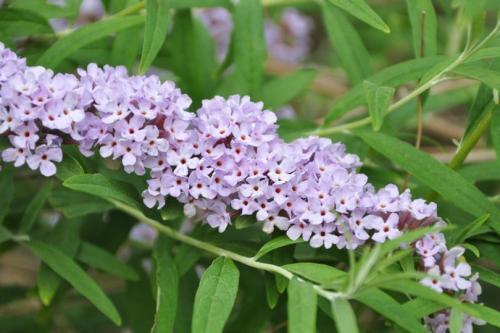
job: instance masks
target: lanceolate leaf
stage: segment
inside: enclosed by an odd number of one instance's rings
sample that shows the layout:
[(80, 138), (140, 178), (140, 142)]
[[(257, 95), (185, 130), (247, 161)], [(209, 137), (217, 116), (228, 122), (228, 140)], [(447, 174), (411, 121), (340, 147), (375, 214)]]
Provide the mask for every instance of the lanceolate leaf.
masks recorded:
[(19, 233), (25, 233), (29, 232), (32, 228), (38, 217), (41, 210), (45, 204), (51, 191), (52, 187), (52, 183), (48, 182), (45, 186), (43, 186), (33, 199), (28, 206), (20, 222)]
[(13, 37), (17, 37), (26, 36), (32, 34), (52, 33), (52, 29), (45, 18), (35, 11), (11, 8), (0, 8), (0, 30), (4, 36)]
[(92, 42), (100, 39), (110, 34), (135, 26), (141, 25), (144, 21), (144, 17), (140, 16), (129, 16), (127, 17), (120, 17), (107, 19), (94, 23), (82, 26), (73, 32), (54, 43), (38, 60), (38, 65), (53, 68), (57, 67), (63, 60), (84, 46)]
[(288, 333), (312, 333), (316, 331), (317, 296), (311, 284), (305, 281), (299, 281), (297, 278), (293, 278), (288, 285)]
[(156, 275), (156, 311), (154, 323), (151, 333), (173, 332), (177, 308), (177, 304), (179, 283), (179, 276), (174, 262), (169, 253), (170, 248), (168, 240), (161, 235), (156, 242), (154, 250), (154, 255)]
[(263, 26), (264, 26), (263, 9), (260, 0), (247, 0), (238, 2), (234, 9), (233, 17), (234, 21), (234, 35), (235, 75), (237, 86), (235, 86), (236, 92), (242, 95), (248, 94), (256, 100), (260, 100), (262, 93), (262, 85), (266, 55), (266, 49)]
[(168, 22), (170, 17), (169, 13), (170, 11), (169, 0), (148, 0), (146, 3), (146, 19), (144, 33), (144, 38), (141, 58), (139, 68), (139, 73), (144, 74), (152, 63), (164, 43), (168, 27)]
[(0, 173), (0, 187), (2, 190), (2, 194), (0, 197), (0, 225), (2, 224), (9, 211), (10, 205), (14, 196), (13, 167), (11, 166), (4, 166), (4, 168)]
[(379, 289), (373, 288), (366, 289), (356, 295), (355, 299), (369, 307), (408, 331), (408, 332), (423, 333), (428, 332), (421, 324), (418, 316), (409, 311), (387, 294)]
[(78, 260), (92, 267), (99, 269), (103, 271), (128, 280), (138, 280), (138, 276), (134, 269), (117, 259), (114, 254), (110, 253), (106, 250), (97, 246), (87, 242), (83, 242), (80, 247), (77, 257)]
[(277, 249), (282, 247), (300, 243), (304, 241), (300, 240), (293, 241), (288, 237), (284, 236), (280, 236), (269, 241), (262, 246), (254, 257), (258, 259), (270, 252)]
[(323, 2), (322, 11), (323, 20), (330, 40), (335, 50), (336, 55), (339, 59), (350, 80), (353, 84), (357, 84), (372, 74), (372, 69), (370, 65), (370, 56), (359, 35), (356, 30), (342, 12), (338, 8), (327, 2)]
[(369, 81), (364, 81), (363, 86), (365, 91), (365, 95), (368, 106), (368, 110), (371, 118), (372, 118), (372, 125), (374, 130), (377, 131), (382, 127), (384, 115), (393, 97), (395, 89), (391, 87), (379, 86)]
[(331, 266), (325, 264), (313, 263), (302, 262), (300, 263), (293, 263), (282, 266), (284, 268), (296, 274), (314, 282), (325, 285), (331, 285), (333, 281), (335, 281), (341, 278), (345, 277), (346, 273), (343, 271)]
[(332, 311), (337, 329), (338, 333), (356, 333), (359, 331), (357, 323), (355, 314), (348, 300), (343, 299), (339, 298), (332, 301)]
[[(459, 170), (459, 173), (465, 178), (473, 182), (488, 180), (500, 180), (500, 172), (497, 171), (500, 170), (500, 160), (496, 161), (490, 162), (485, 162), (481, 163), (468, 165)], [(498, 126), (499, 138), (497, 154), (500, 158), (500, 107), (497, 111), (493, 110), (492, 132), (495, 125), (495, 115), (498, 117)]]
[(134, 198), (134, 194), (132, 190), (124, 184), (107, 178), (100, 174), (85, 174), (83, 175), (79, 175), (73, 176), (64, 181), (63, 185), (68, 188), (97, 196), (107, 200), (111, 199), (120, 201), (136, 208), (141, 207)]
[(498, 160), (500, 161), (500, 106), (496, 105), (492, 111), (491, 133), (491, 136)]
[(472, 264), (473, 270), (474, 272), (478, 272), (480, 280), (488, 283), (498, 288), (500, 288), (500, 273), (498, 273), (483, 267), (476, 264)]
[(366, 0), (324, 0), (330, 2), (335, 5), (341, 8), (352, 15), (370, 25), (375, 28), (380, 30), (386, 33), (390, 33), (390, 29), (384, 21), (379, 17), (377, 13), (373, 11), (365, 1)]
[(295, 72), (272, 80), (266, 83), (263, 88), (263, 101), (266, 108), (275, 110), (279, 107), (284, 105), (291, 100), (307, 89), (318, 72), (312, 69), (302, 69)]
[(454, 73), (477, 80), (484, 83), (490, 87), (494, 89), (500, 89), (500, 71), (496, 71), (488, 68), (484, 66), (482, 66), (475, 64), (467, 64), (456, 67), (458, 68), (453, 69), (453, 73)]
[(119, 314), (113, 304), (104, 293), (94, 280), (89, 277), (86, 272), (79, 267), (73, 260), (55, 248), (47, 244), (37, 241), (33, 241), (25, 244), (31, 249), (33, 253), (70, 284), (81, 294), (84, 296), (117, 325), (121, 325), (121, 319)]
[(238, 288), (239, 278), (239, 271), (231, 259), (224, 257), (218, 257), (204, 273), (201, 279), (200, 284), (196, 293), (192, 322), (192, 333), (218, 333), (222, 332), (235, 301)]
[(356, 134), (360, 137), (375, 150), (386, 156), (393, 161), (409, 172), (423, 183), (437, 192), (444, 198), (463, 210), (473, 215), (478, 217), (486, 213), (491, 214), (490, 224), (495, 230), (500, 231), (500, 211), (482, 192), (452, 169), (442, 164), (427, 154), (416, 149), (411, 145), (400, 140), (383, 134), (365, 131), (357, 131)]
[[(431, 0), (406, 0), (412, 30), (413, 44), (416, 58), (433, 56), (437, 54), (437, 17)], [(422, 29), (423, 31), (423, 37), (422, 34)]]

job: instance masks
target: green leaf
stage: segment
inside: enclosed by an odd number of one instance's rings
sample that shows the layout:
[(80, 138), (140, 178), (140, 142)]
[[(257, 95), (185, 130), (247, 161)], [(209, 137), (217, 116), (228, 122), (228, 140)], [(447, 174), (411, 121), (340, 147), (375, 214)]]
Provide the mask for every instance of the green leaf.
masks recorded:
[(372, 69), (370, 65), (370, 56), (357, 31), (341, 11), (330, 3), (324, 1), (322, 4), (322, 13), (323, 21), (327, 31), (329, 39), (335, 49), (335, 53), (352, 83), (356, 84), (372, 74)]
[(384, 21), (380, 18), (376, 12), (372, 10), (370, 6), (363, 0), (326, 0), (328, 1), (344, 10), (357, 18), (373, 27), (386, 33), (390, 33), (390, 29)]
[(113, 204), (103, 199), (91, 195), (62, 188), (52, 191), (49, 201), (53, 208), (61, 212), (66, 218), (74, 218), (96, 213), (101, 213), (106, 212), (114, 208)]
[[(497, 171), (500, 170), (500, 159), (499, 161), (485, 162), (477, 164), (473, 164), (467, 165), (459, 170), (459, 173), (465, 178), (473, 182), (489, 180), (500, 180), (500, 173)], [(500, 116), (499, 117), (499, 129), (500, 127)], [(499, 111), (497, 111), (496, 114), (500, 115)], [(494, 112), (492, 117), (495, 117), (495, 112)], [(497, 156), (500, 156), (498, 153)], [(494, 124), (491, 125), (494, 126)]]
[(313, 69), (303, 69), (293, 72), (293, 73), (276, 78), (264, 84), (263, 93), (263, 101), (266, 108), (273, 109), (275, 110), (284, 105), (299, 95), (308, 88), (313, 80), (317, 76), (317, 71)]
[(117, 325), (121, 325), (121, 317), (113, 304), (93, 279), (88, 276), (86, 272), (79, 267), (73, 260), (55, 248), (47, 244), (36, 241), (32, 241), (26, 244), (34, 254), (38, 257), (59, 275), (75, 288), (81, 294), (85, 297)]
[(405, 232), (400, 236), (394, 239), (386, 241), (380, 245), (381, 249), (379, 256), (383, 257), (390, 252), (400, 248), (400, 244), (411, 243), (419, 239), (425, 235), (437, 232), (443, 229), (442, 227), (430, 226), (428, 227), (420, 228), (413, 230)]
[(67, 17), (72, 15), (71, 9), (66, 6), (62, 7), (54, 4), (47, 3), (47, 0), (9, 0), (9, 6), (13, 8), (29, 10), (35, 12), (39, 14), (47, 19), (54, 18)]
[(57, 165), (57, 170), (56, 177), (63, 181), (67, 179), (72, 176), (84, 174), (85, 172), (82, 166), (78, 161), (71, 153), (65, 152), (63, 156), (63, 161)]
[(80, 247), (77, 257), (78, 260), (92, 267), (99, 269), (104, 272), (129, 280), (138, 280), (139, 278), (135, 270), (126, 264), (118, 260), (115, 255), (102, 248), (87, 242), (83, 242)]
[(262, 246), (254, 257), (257, 260), (265, 255), (270, 252), (279, 248), (295, 244), (298, 244), (303, 242), (303, 240), (291, 240), (289, 237), (285, 236), (281, 236), (274, 238), (269, 241)]
[(156, 240), (153, 257), (154, 256), (156, 272), (156, 313), (153, 327), (151, 331), (153, 333), (173, 332), (177, 308), (177, 304), (179, 283), (179, 276), (174, 262), (169, 253), (170, 248), (168, 239), (161, 236)]
[(11, 8), (0, 8), (0, 30), (4, 36), (11, 37), (18, 37), (27, 36), (35, 34), (51, 33), (52, 29), (46, 19), (35, 11)]
[(81, 27), (57, 41), (47, 50), (43, 54), (38, 60), (38, 65), (51, 68), (55, 68), (66, 58), (83, 47), (93, 42), (111, 34), (122, 30), (141, 25), (144, 21), (144, 16), (129, 16), (127, 17), (121, 17), (111, 18), (85, 25)]
[(176, 265), (179, 277), (181, 277), (189, 271), (196, 263), (200, 259), (201, 255), (200, 250), (196, 248), (186, 244), (181, 244), (178, 249), (176, 256), (174, 258), (175, 265)]
[(416, 149), (411, 145), (400, 140), (383, 134), (364, 131), (356, 131), (356, 134), (359, 136), (375, 150), (397, 163), (404, 169), (409, 172), (423, 183), (436, 191), (444, 198), (463, 210), (477, 217), (481, 216), (486, 213), (491, 214), (490, 225), (500, 232), (500, 211), (482, 192), (452, 169), (442, 164), (429, 155)]
[(413, 45), (416, 58), (420, 58), (437, 55), (437, 17), (431, 0), (406, 0), (408, 12), (412, 29)]
[(369, 114), (372, 119), (372, 126), (375, 131), (379, 131), (382, 126), (385, 113), (386, 112), (395, 93), (395, 89), (391, 87), (379, 86), (369, 81), (364, 81), (363, 85), (365, 92), (365, 97), (367, 101)]
[(341, 278), (345, 277), (346, 273), (338, 269), (328, 265), (315, 263), (308, 263), (303, 262), (299, 263), (294, 263), (283, 265), (282, 267), (291, 272), (314, 282), (324, 285), (328, 285), (337, 280)]
[(414, 313), (406, 310), (403, 306), (394, 300), (391, 296), (377, 288), (369, 288), (355, 295), (356, 300), (364, 304), (391, 321), (410, 332), (419, 333), (424, 333), (428, 332), (421, 324), (418, 316), (414, 315)]
[[(436, 56), (406, 61), (386, 68), (367, 78), (367, 80), (379, 85), (392, 86), (397, 86), (404, 83), (420, 79), (422, 75), (426, 73), (431, 68), (446, 58)], [(364, 94), (364, 89), (362, 84), (358, 84), (346, 94), (336, 102), (334, 106), (326, 116), (325, 120), (325, 124), (328, 124), (344, 115), (348, 112), (365, 103)]]
[(461, 333), (462, 331), (464, 318), (464, 314), (460, 311), (455, 308), (451, 309), (451, 310), (449, 322), (449, 329), (450, 333)]
[(409, 301), (408, 301), (402, 305), (403, 310), (398, 313), (408, 312), (419, 318), (421, 318), (437, 312), (447, 307), (448, 306), (438, 303), (429, 301), (429, 300), (421, 298), (415, 298)]
[(126, 67), (131, 73), (141, 48), (141, 39), (142, 33), (141, 29), (137, 27), (133, 27), (122, 31), (116, 34), (112, 44), (110, 64), (117, 66), (121, 65)]
[(41, 188), (41, 189), (34, 197), (26, 209), (24, 214), (20, 222), (19, 231), (22, 234), (27, 233), (31, 230), (35, 223), (39, 215), (41, 210), (44, 206), (49, 196), (52, 189), (52, 184), (53, 183), (49, 182)]
[(168, 24), (170, 17), (170, 11), (169, 0), (148, 0), (146, 3), (146, 17), (144, 33), (144, 37), (141, 58), (139, 68), (139, 73), (144, 74), (155, 59), (165, 40), (167, 34)]
[[(491, 136), (494, 148), (495, 148), (497, 158), (500, 162), (500, 106), (497, 105), (493, 110), (492, 112), (491, 131)], [(499, 171), (497, 174), (500, 175)]]
[(2, 194), (0, 197), (0, 225), (2, 224), (6, 216), (8, 215), (11, 203), (14, 197), (14, 191), (15, 191), (13, 178), (14, 174), (14, 168), (10, 165), (6, 165), (0, 172), (0, 189), (2, 189)]
[(242, 95), (249, 95), (255, 100), (260, 100), (262, 95), (262, 85), (266, 55), (266, 46), (264, 38), (264, 22), (262, 5), (260, 0), (248, 0), (244, 1), (239, 1), (234, 7), (233, 17), (234, 23), (234, 34), (235, 76), (237, 83), (234, 87), (234, 91)]
[(274, 309), (276, 306), (278, 302), (280, 294), (278, 291), (272, 275), (266, 274), (264, 276), (264, 280), (266, 292), (266, 299), (270, 309)]
[(215, 73), (217, 66), (215, 45), (211, 36), (206, 30), (202, 23), (193, 18), (190, 10), (182, 10), (176, 12), (174, 19), (174, 27), (166, 47), (168, 51), (169, 55), (165, 64), (170, 69), (179, 77), (179, 87), (192, 98), (196, 107), (200, 104), (201, 100), (205, 98), (211, 97), (215, 88)]
[(1, 225), (0, 226), (0, 244), (6, 241), (11, 239), (12, 237), (12, 235), (9, 230)]
[[(79, 229), (80, 225), (78, 221), (62, 219), (50, 233), (45, 241), (55, 247), (64, 254), (70, 258), (73, 258), (77, 252), (80, 244), (79, 233)], [(53, 299), (62, 281), (60, 276), (58, 275), (44, 263), (41, 264), (37, 277), (37, 286), (39, 298), (45, 306), (49, 306)]]
[(332, 311), (336, 326), (339, 333), (355, 333), (359, 332), (355, 314), (348, 300), (339, 298), (332, 301)]
[(226, 257), (219, 257), (213, 262), (203, 274), (195, 298), (194, 308), (192, 322), (192, 333), (219, 333), (223, 331), (224, 325), (228, 318), (235, 301), (237, 293), (239, 280), (239, 272), (232, 260)]
[(180, 9), (206, 7), (225, 7), (227, 8), (230, 4), (230, 0), (170, 0), (172, 8)]
[(494, 89), (500, 89), (500, 75), (499, 71), (496, 71), (483, 66), (472, 64), (463, 64), (453, 69), (452, 72), (456, 74), (477, 80), (485, 84)]
[(64, 181), (63, 185), (70, 189), (83, 192), (97, 196), (107, 200), (111, 199), (120, 201), (129, 205), (135, 208), (139, 208), (141, 207), (134, 198), (135, 197), (131, 189), (124, 184), (107, 178), (100, 174), (86, 174), (82, 175), (73, 176)]
[(451, 240), (452, 240), (452, 244), (458, 244), (462, 243), (469, 238), (474, 235), (475, 231), (476, 231), (490, 218), (490, 214), (484, 214), (472, 222), (466, 225), (465, 227), (459, 228), (453, 232), (450, 236)]
[(296, 278), (291, 278), (288, 288), (288, 333), (311, 333), (316, 332), (317, 297), (317, 295), (311, 284), (305, 281), (301, 281)]
[(479, 273), (479, 276), (480, 280), (488, 283), (498, 288), (500, 288), (500, 274), (476, 264), (472, 264), (471, 266), (473, 267), (473, 271)]

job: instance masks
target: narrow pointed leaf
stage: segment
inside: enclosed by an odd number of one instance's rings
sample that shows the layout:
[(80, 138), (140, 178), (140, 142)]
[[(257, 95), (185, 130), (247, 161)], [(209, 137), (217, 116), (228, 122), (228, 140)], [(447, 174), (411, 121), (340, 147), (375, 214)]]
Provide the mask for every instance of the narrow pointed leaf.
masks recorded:
[(263, 101), (266, 107), (273, 110), (284, 105), (300, 94), (308, 88), (315, 77), (317, 73), (317, 71), (313, 69), (302, 69), (294, 72), (293, 73), (276, 78), (266, 83), (263, 89)]
[(378, 131), (382, 127), (384, 116), (394, 95), (395, 89), (391, 87), (379, 86), (369, 81), (364, 81), (363, 85), (365, 93), (365, 97), (368, 105), (368, 109), (370, 116), (372, 119), (372, 126), (375, 131)]
[(332, 302), (332, 311), (336, 326), (339, 333), (355, 333), (359, 332), (355, 314), (348, 300), (342, 299), (337, 299)]
[(85, 297), (117, 325), (121, 325), (121, 317), (113, 304), (93, 279), (70, 258), (55, 248), (47, 244), (37, 241), (33, 241), (26, 244), (36, 256), (40, 258), (45, 263), (53, 270), (70, 284), (81, 294)]
[(19, 233), (27, 233), (31, 230), (48, 198), (52, 189), (52, 183), (49, 182), (44, 186), (41, 189), (35, 196), (27, 207), (25, 212), (20, 222)]
[(293, 278), (290, 282), (288, 288), (288, 333), (312, 333), (316, 332), (317, 297), (317, 295), (310, 283)]
[(195, 298), (192, 322), (192, 333), (218, 333), (222, 332), (234, 304), (237, 293), (239, 281), (239, 272), (232, 260), (226, 257), (220, 257), (215, 260), (203, 274)]
[[(431, 0), (406, 0), (406, 2), (412, 30), (413, 46), (416, 58), (433, 56), (437, 54), (437, 17)], [(422, 29), (423, 31), (423, 37), (422, 34)]]
[(141, 16), (129, 16), (127, 17), (119, 17), (103, 20), (95, 23), (84, 25), (68, 35), (60, 39), (51, 46), (38, 60), (38, 65), (51, 68), (55, 68), (66, 58), (83, 47), (93, 42), (111, 34), (122, 30), (143, 24), (145, 18)]
[(287, 246), (295, 244), (301, 243), (304, 241), (300, 240), (295, 241), (286, 236), (281, 236), (272, 239), (266, 243), (262, 246), (254, 257), (258, 259), (262, 257), (268, 253), (274, 250)]
[(373, 27), (386, 33), (390, 33), (390, 29), (387, 25), (369, 5), (363, 0), (326, 0), (337, 6), (341, 8), (350, 14), (363, 21)]
[(148, 0), (146, 3), (146, 17), (144, 33), (144, 38), (141, 58), (139, 67), (139, 71), (142, 75), (145, 73), (156, 57), (164, 42), (167, 32), (170, 13), (169, 0)]
[(174, 262), (169, 253), (170, 248), (168, 240), (161, 235), (156, 242), (153, 255), (154, 257), (156, 273), (156, 311), (153, 328), (152, 327), (151, 333), (155, 333), (172, 332), (174, 327), (175, 319), (177, 310), (177, 306), (179, 282), (179, 276)]
[(2, 194), (0, 197), (0, 226), (9, 212), (11, 203), (14, 197), (14, 191), (15, 191), (13, 178), (13, 174), (14, 170), (13, 166), (4, 166), (0, 173), (0, 189), (2, 189)]

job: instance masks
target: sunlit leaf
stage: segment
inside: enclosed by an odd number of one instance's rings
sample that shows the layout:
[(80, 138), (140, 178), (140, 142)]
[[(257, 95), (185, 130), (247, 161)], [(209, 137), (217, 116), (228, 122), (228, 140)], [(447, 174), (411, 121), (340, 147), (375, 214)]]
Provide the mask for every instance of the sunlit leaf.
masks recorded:
[(288, 333), (312, 333), (316, 331), (317, 296), (317, 295), (310, 283), (293, 278), (290, 281), (288, 288)]

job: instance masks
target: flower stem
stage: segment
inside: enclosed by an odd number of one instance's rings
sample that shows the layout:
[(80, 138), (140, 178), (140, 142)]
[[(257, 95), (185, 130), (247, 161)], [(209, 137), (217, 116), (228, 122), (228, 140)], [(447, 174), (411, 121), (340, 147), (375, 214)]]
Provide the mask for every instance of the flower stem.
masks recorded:
[[(289, 280), (297, 276), (282, 267), (267, 263), (260, 262), (251, 257), (243, 256), (234, 252), (227, 250), (206, 242), (202, 241), (181, 233), (146, 216), (141, 212), (118, 201), (110, 200), (118, 209), (136, 218), (141, 222), (146, 224), (168, 237), (205, 251), (220, 256), (224, 256), (247, 266), (261, 270), (281, 275)], [(312, 284), (314, 289), (318, 295), (322, 296), (331, 301), (338, 298), (343, 298), (347, 297), (343, 293), (330, 291), (316, 284)]]

